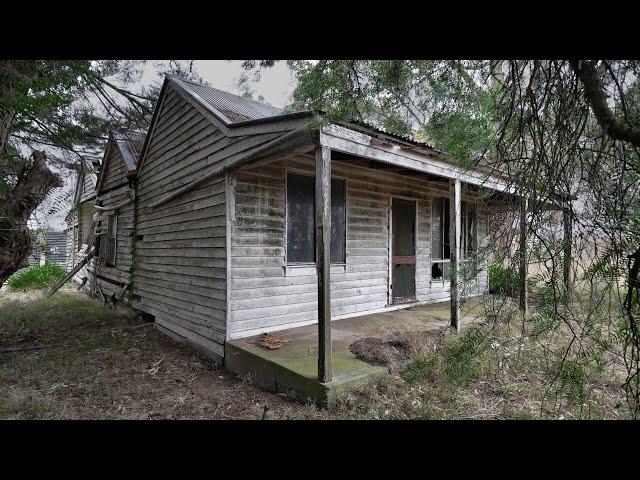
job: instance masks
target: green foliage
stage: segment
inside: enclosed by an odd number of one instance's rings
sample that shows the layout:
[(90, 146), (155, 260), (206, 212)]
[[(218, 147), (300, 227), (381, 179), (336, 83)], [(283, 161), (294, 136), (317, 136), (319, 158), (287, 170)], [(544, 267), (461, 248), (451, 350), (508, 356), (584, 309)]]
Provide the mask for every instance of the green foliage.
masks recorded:
[(17, 272), (7, 279), (6, 283), (7, 287), (10, 291), (25, 291), (35, 289), (43, 289), (54, 285), (63, 278), (66, 274), (65, 270), (61, 266), (52, 264), (46, 264), (42, 266), (32, 266)]
[(0, 93), (0, 111), (14, 113), (10, 130), (13, 140), (5, 151), (0, 151), (0, 201), (12, 190), (16, 175), (30, 164), (29, 156), (23, 156), (21, 147), (25, 145), (48, 145), (70, 148), (74, 143), (92, 141), (97, 145), (95, 138), (88, 136), (88, 131), (81, 122), (75, 121), (75, 113), (72, 104), (93, 73), (90, 61), (25, 60), (27, 61), (0, 61), (0, 83), (3, 87)]
[(290, 61), (289, 66), (296, 74), (297, 84), (289, 111), (308, 109), (325, 111), (328, 121), (345, 121), (356, 120), (368, 122), (391, 133), (427, 140), (464, 164), (470, 165), (477, 161), (487, 148), (494, 130), (493, 103), (493, 91), (482, 85), (472, 73), (477, 62), (398, 60), (322, 60), (317, 62), (305, 61)]
[(490, 293), (499, 294), (513, 297), (517, 297), (519, 289), (519, 273), (514, 267), (503, 267), (500, 263), (496, 262), (490, 265), (489, 270), (489, 288)]
[(493, 368), (489, 347), (492, 338), (489, 330), (485, 327), (475, 326), (463, 335), (451, 334), (444, 335), (442, 343), (437, 351), (422, 353), (402, 371), (402, 376), (409, 385), (425, 380), (433, 382), (444, 382), (448, 384), (463, 384), (474, 378), (479, 378)]
[(444, 340), (444, 354), (442, 357), (444, 367), (443, 369), (446, 381), (450, 383), (464, 383), (474, 378), (478, 378), (491, 369), (490, 357), (488, 356), (491, 337), (490, 332), (486, 327), (474, 326), (466, 334), (461, 336), (455, 335), (446, 336)]
[(435, 374), (440, 364), (438, 356), (432, 353), (428, 353), (419, 356), (404, 369), (402, 373), (406, 382), (410, 384), (414, 384)]
[(584, 367), (579, 362), (572, 360), (564, 360), (558, 367), (560, 379), (560, 391), (566, 395), (570, 403), (575, 404), (580, 404), (584, 402), (586, 398), (586, 389), (585, 385), (587, 376)]

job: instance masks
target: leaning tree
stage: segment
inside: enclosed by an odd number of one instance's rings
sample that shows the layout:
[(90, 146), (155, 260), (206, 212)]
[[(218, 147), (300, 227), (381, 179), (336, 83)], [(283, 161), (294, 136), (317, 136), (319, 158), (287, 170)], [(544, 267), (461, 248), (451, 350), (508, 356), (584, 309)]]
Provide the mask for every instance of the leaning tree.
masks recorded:
[[(54, 188), (61, 185), (61, 178), (49, 167), (55, 167), (80, 171), (91, 167), (90, 159), (99, 157), (109, 129), (115, 128), (134, 129), (146, 129), (159, 91), (159, 85), (140, 86), (140, 79), (145, 61), (116, 61), (1, 60), (0, 65), (0, 285), (26, 262), (31, 243), (27, 223), (34, 211)], [(157, 65), (160, 73), (171, 73), (190, 78), (199, 79), (192, 62), (171, 61), (167, 64)]]

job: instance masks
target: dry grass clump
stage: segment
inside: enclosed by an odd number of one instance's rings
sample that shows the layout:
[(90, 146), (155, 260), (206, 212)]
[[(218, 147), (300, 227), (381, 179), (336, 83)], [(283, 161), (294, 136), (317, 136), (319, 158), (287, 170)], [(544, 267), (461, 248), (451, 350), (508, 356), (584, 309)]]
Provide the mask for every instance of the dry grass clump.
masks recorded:
[[(484, 323), (468, 327), (460, 336), (445, 329), (416, 352), (411, 361), (388, 377), (344, 396), (336, 409), (343, 418), (404, 419), (420, 418), (437, 419), (628, 418), (628, 412), (615, 368), (602, 368), (603, 363), (594, 357), (582, 357), (582, 361), (571, 355), (563, 360), (556, 354), (567, 346), (567, 333), (561, 334), (558, 329), (554, 330), (552, 339), (533, 335), (536, 326), (533, 320), (525, 325), (506, 323)], [(383, 347), (380, 360), (386, 359)], [(384, 339), (377, 342), (385, 346)]]
[(438, 344), (447, 328), (439, 328), (419, 331), (398, 331), (391, 333), (383, 338), (377, 337), (368, 337), (357, 340), (350, 344), (349, 349), (359, 359), (374, 365), (387, 366), (391, 372), (396, 371), (411, 362), (420, 353), (433, 348)]

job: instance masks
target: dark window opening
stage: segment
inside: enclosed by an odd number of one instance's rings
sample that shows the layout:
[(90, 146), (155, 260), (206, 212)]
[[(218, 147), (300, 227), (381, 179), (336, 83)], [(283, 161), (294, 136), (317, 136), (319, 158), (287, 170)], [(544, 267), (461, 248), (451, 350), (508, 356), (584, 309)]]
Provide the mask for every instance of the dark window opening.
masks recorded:
[(108, 215), (107, 220), (106, 230), (100, 237), (100, 245), (99, 250), (100, 254), (100, 258), (104, 261), (106, 266), (114, 267), (116, 262), (116, 256), (117, 218), (117, 214)]
[(432, 208), (432, 260), (450, 260), (449, 230), (450, 228), (450, 202), (449, 198), (434, 198)]
[(339, 179), (332, 179), (331, 186), (331, 263), (346, 263), (346, 181)]
[[(315, 261), (315, 176), (287, 173), (287, 263), (311, 263)], [(341, 179), (332, 179), (331, 186), (331, 263), (344, 263), (346, 259), (346, 181)]]
[[(450, 235), (450, 199), (445, 197), (433, 198), (432, 211), (432, 245), (431, 249), (432, 257), (432, 280), (439, 280), (448, 281), (450, 277), (450, 245), (449, 241)], [(474, 257), (477, 248), (476, 229), (476, 214), (474, 205), (461, 201), (461, 230), (460, 241), (461, 262), (468, 261), (470, 268), (475, 268)]]

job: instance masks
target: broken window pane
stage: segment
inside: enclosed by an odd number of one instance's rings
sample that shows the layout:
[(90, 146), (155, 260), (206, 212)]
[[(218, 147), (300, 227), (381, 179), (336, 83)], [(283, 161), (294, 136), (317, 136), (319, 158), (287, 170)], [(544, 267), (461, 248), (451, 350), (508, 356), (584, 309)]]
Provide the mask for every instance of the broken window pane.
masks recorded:
[(449, 198), (443, 197), (438, 197), (433, 199), (432, 212), (432, 259), (437, 260), (450, 258), (449, 236), (450, 214), (450, 205)]

